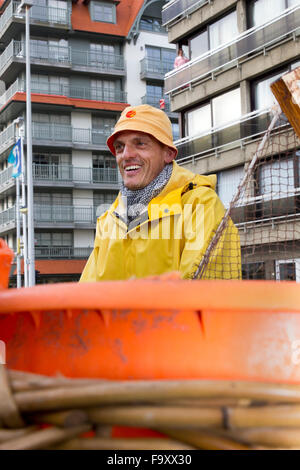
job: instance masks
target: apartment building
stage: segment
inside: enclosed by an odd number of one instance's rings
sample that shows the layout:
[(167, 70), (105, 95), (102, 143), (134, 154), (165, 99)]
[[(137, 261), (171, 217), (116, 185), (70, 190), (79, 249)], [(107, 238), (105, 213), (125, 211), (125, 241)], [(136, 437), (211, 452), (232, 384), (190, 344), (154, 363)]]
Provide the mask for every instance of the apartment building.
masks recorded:
[[(32, 120), (35, 248), (37, 283), (77, 281), (93, 246), (97, 217), (114, 201), (119, 189), (119, 175), (114, 157), (108, 151), (105, 142), (121, 112), (129, 104), (148, 103), (158, 107), (163, 96), (164, 74), (172, 69), (175, 56), (175, 46), (168, 44), (167, 32), (161, 25), (161, 12), (164, 1), (134, 0), (35, 0), (30, 12)], [(20, 132), (20, 122), (26, 122), (25, 39), (25, 19), (18, 9), (20, 2), (6, 0), (1, 3), (0, 30), (0, 189), (0, 236), (6, 240), (11, 248), (16, 249), (15, 181), (12, 177), (12, 167), (7, 162), (7, 158)], [(171, 112), (166, 103), (166, 110), (173, 121), (175, 139), (179, 137), (177, 115)], [(11, 285), (15, 285), (15, 272), (12, 271)], [(24, 152), (26, 157), (26, 135), (24, 136)]]
[[(203, 174), (217, 173), (217, 191), (225, 206), (228, 206), (272, 118), (272, 107), (275, 102), (269, 85), (283, 74), (300, 66), (300, 0), (173, 0), (164, 5), (162, 15), (163, 25), (167, 27), (169, 42), (184, 50), (189, 62), (181, 67), (166, 74), (165, 81), (165, 90), (169, 97), (172, 111), (180, 113), (180, 139), (176, 142), (179, 149), (178, 162), (195, 172)], [(281, 125), (276, 125), (272, 142), (252, 179), (247, 195), (232, 215), (239, 228), (242, 242), (243, 274), (244, 279), (288, 279), (300, 281), (299, 172), (299, 142), (286, 119)], [(285, 157), (289, 151), (289, 158), (280, 164), (280, 143), (285, 142)], [(273, 178), (273, 188), (267, 188), (266, 177)], [(262, 233), (269, 242), (264, 244)]]

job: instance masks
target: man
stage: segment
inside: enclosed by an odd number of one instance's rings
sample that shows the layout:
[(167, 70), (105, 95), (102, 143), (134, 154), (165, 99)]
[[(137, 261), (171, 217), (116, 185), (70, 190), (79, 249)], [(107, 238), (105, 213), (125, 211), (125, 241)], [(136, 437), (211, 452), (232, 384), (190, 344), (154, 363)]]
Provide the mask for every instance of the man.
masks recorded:
[[(182, 278), (191, 278), (202, 259), (206, 249), (224, 214), (224, 208), (214, 189), (217, 177), (196, 175), (175, 163), (177, 149), (173, 143), (171, 122), (163, 111), (147, 105), (125, 108), (111, 136), (107, 140), (108, 147), (116, 158), (122, 179), (121, 191), (113, 204), (102, 216), (98, 218), (94, 248), (83, 271), (80, 281), (87, 282), (106, 280), (120, 280), (134, 277), (139, 278), (176, 271), (180, 272)], [(230, 220), (227, 228), (213, 253), (203, 278), (240, 278), (240, 249), (237, 229)]]

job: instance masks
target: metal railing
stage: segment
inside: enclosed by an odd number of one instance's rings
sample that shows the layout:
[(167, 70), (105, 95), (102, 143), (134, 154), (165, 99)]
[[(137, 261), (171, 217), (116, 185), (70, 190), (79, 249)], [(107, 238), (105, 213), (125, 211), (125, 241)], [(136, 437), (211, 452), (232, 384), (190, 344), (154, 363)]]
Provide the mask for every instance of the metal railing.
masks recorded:
[(224, 67), (229, 68), (236, 66), (239, 60), (249, 58), (249, 55), (263, 50), (275, 44), (289, 35), (298, 34), (300, 22), (300, 6), (287, 9), (277, 17), (258, 27), (254, 27), (239, 35), (232, 41), (206, 53), (185, 64), (185, 65), (168, 73), (165, 78), (165, 93), (171, 93), (185, 86), (200, 80), (211, 74), (221, 71)]
[(0, 152), (2, 152), (7, 148), (12, 145), (15, 141), (15, 125), (13, 124), (11, 124), (5, 128), (0, 134)]
[[(45, 22), (51, 24), (55, 24), (71, 26), (71, 13), (69, 8), (65, 9), (53, 7), (51, 6), (33, 5), (30, 11), (30, 17), (31, 23), (38, 22)], [(10, 2), (6, 8), (0, 20), (0, 35), (6, 26), (6, 25), (12, 17), (21, 18), (25, 20), (25, 16), (21, 13), (16, 12), (21, 2)]]
[[(41, 164), (33, 163), (33, 178), (36, 180), (62, 182), (96, 183), (118, 183), (118, 174), (117, 169), (107, 168), (86, 168), (76, 167), (72, 165)], [(1, 183), (1, 172), (0, 174), (0, 185)]]
[(68, 259), (77, 258), (88, 258), (93, 248), (83, 247), (69, 247), (65, 246), (53, 247), (35, 246), (35, 256), (38, 258), (45, 258), (49, 259), (58, 258)]
[(159, 108), (160, 108), (160, 99), (164, 99), (165, 101), (165, 106), (164, 110), (167, 112), (170, 112), (170, 102), (168, 97), (167, 96), (163, 96), (160, 98), (157, 96), (149, 94), (146, 94), (141, 98), (142, 104), (148, 104), (154, 107)]
[(16, 218), (16, 213), (15, 215), (16, 209), (14, 205), (13, 207), (12, 207), (1, 212), (0, 213), (0, 230), (4, 228), (1, 226), (3, 226), (14, 223)]
[(85, 51), (70, 49), (70, 53), (71, 61), (72, 65), (77, 65), (77, 66), (97, 68), (103, 69), (108, 71), (113, 69), (120, 70), (125, 70), (124, 56), (120, 54), (108, 53), (97, 52), (91, 51)]
[[(230, 146), (235, 147), (240, 146), (242, 142), (256, 138), (265, 132), (272, 120), (272, 116), (269, 109), (255, 111), (243, 116), (237, 121), (231, 122), (224, 126), (218, 127), (214, 127), (207, 131), (192, 137), (186, 137), (175, 142), (178, 149), (178, 153), (177, 162), (185, 163), (195, 157), (199, 158), (210, 153), (224, 149), (228, 149)], [(278, 121), (277, 130), (287, 124)]]
[[(31, 93), (67, 96), (70, 98), (94, 100), (98, 101), (119, 102), (126, 103), (127, 97), (127, 93), (120, 90), (113, 90), (106, 88), (103, 89), (94, 87), (75, 86), (71, 84), (69, 85), (47, 82), (49, 83), (44, 83), (33, 80), (31, 83)], [(25, 81), (18, 78), (6, 91), (0, 98), (0, 106), (5, 105), (14, 94), (18, 92), (26, 92)]]
[[(103, 53), (103, 54), (82, 50), (77, 50), (70, 47), (60, 46), (52, 44), (41, 44), (31, 43), (30, 50), (30, 54), (32, 61), (36, 63), (39, 62), (43, 63), (64, 65), (69, 67), (80, 66), (103, 69), (107, 72), (115, 69), (120, 70), (125, 70), (124, 58), (122, 55), (109, 53)], [(10, 59), (14, 58), (19, 59), (26, 59), (25, 46), (25, 42), (21, 41), (12, 40), (0, 56), (0, 69), (6, 66)]]
[(33, 139), (40, 141), (66, 142), (75, 144), (94, 145), (105, 145), (106, 140), (111, 133), (111, 129), (87, 129), (75, 128), (69, 125), (62, 125), (50, 123), (46, 123), (32, 122), (32, 135)]
[(96, 221), (95, 208), (92, 206), (79, 206), (57, 205), (46, 205), (34, 203), (34, 218), (37, 223), (49, 222), (58, 223), (73, 223), (94, 224)]
[(162, 14), (162, 19), (163, 27), (182, 16), (186, 16), (204, 5), (211, 2), (211, 0), (174, 0), (176, 1), (169, 2), (163, 7)]
[(12, 178), (13, 165), (12, 167), (12, 165), (0, 172), (0, 187), (4, 184), (8, 183)]
[(159, 79), (160, 77), (163, 79), (165, 74), (172, 70), (174, 66), (175, 55), (173, 60), (163, 60), (145, 57), (140, 61), (141, 65), (141, 74), (143, 75), (147, 75), (148, 73), (152, 75), (156, 75)]

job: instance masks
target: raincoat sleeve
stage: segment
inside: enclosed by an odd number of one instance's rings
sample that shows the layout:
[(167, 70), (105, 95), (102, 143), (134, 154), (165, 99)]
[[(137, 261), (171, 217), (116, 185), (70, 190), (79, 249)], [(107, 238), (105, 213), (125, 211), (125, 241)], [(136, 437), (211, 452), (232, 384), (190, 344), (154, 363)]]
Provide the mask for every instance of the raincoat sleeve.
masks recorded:
[[(213, 189), (200, 187), (190, 192), (183, 196), (184, 212), (184, 230), (183, 243), (179, 269), (183, 278), (188, 279), (192, 278), (204, 255), (207, 248), (219, 225), (225, 213), (224, 207), (221, 201)], [(241, 264), (240, 243), (238, 231), (230, 218), (228, 224), (215, 248), (213, 250), (203, 274), (202, 279), (241, 279)]]

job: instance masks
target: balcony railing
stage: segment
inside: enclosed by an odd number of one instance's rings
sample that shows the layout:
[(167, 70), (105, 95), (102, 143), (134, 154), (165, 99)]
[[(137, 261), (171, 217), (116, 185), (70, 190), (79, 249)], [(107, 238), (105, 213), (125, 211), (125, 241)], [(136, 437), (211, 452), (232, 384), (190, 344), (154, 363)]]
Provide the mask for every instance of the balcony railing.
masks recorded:
[(164, 99), (165, 101), (165, 107), (164, 109), (167, 113), (170, 112), (170, 102), (168, 97), (166, 96), (164, 96), (160, 98), (157, 96), (149, 94), (146, 95), (141, 98), (142, 104), (148, 104), (154, 107), (159, 108), (160, 108), (160, 99)]
[(7, 183), (12, 179), (12, 175), (13, 167), (11, 164), (10, 166), (1, 172), (0, 173), (0, 189), (2, 185)]
[(89, 67), (103, 69), (108, 71), (113, 69), (122, 71), (125, 68), (124, 57), (123, 55), (111, 53), (102, 53), (91, 51), (86, 51), (76, 50), (70, 49), (71, 61), (72, 65), (80, 66), (85, 67)]
[(189, 62), (183, 66), (168, 73), (165, 78), (165, 92), (170, 93), (180, 89), (184, 86), (191, 84), (219, 71), (225, 68), (230, 68), (236, 66), (241, 59), (249, 58), (249, 55), (263, 50), (279, 42), (288, 35), (296, 34), (300, 29), (300, 6), (296, 6), (285, 11), (282, 14), (261, 26), (252, 28), (236, 37), (233, 41), (208, 52)]
[[(229, 123), (225, 126), (213, 128), (196, 136), (184, 138), (175, 142), (178, 149), (178, 154), (177, 161), (184, 163), (195, 157), (200, 158), (205, 155), (231, 147), (236, 147), (249, 140), (257, 138), (265, 132), (272, 120), (272, 116), (269, 109), (265, 110), (255, 111), (244, 116), (240, 120)], [(277, 131), (288, 124), (281, 120), (276, 129)]]
[(65, 259), (80, 258), (87, 259), (90, 254), (93, 248), (83, 247), (66, 247), (62, 246), (58, 247), (53, 247), (35, 246), (35, 254), (36, 258), (42, 258), (51, 259), (60, 258)]
[(9, 147), (15, 142), (15, 125), (13, 124), (11, 124), (5, 128), (0, 134), (0, 153), (2, 152)]
[(85, 129), (77, 128), (67, 125), (61, 125), (49, 123), (32, 122), (32, 136), (34, 140), (41, 141), (62, 142), (66, 142), (81, 145), (105, 145), (107, 139), (111, 133), (111, 129)]
[(210, 0), (177, 0), (166, 3), (163, 8), (162, 13), (162, 22), (164, 26), (165, 26), (174, 21), (178, 19), (182, 16), (185, 16), (189, 14), (193, 11), (210, 2)]
[(174, 66), (174, 62), (175, 58), (171, 60), (162, 60), (151, 58), (146, 58), (148, 57), (141, 59), (141, 74), (142, 76), (146, 76), (148, 74), (154, 75), (158, 78), (159, 78), (163, 79), (165, 74), (172, 70)]
[(1, 212), (0, 213), (0, 230), (3, 230), (4, 226), (9, 224), (13, 224), (15, 221), (15, 206), (12, 207)]
[(81, 207), (76, 206), (60, 205), (48, 205), (38, 204), (34, 203), (34, 218), (37, 223), (46, 223), (44, 222), (66, 224), (73, 223), (94, 224), (96, 220), (95, 208), (92, 206)]
[[(110, 102), (126, 103), (127, 97), (127, 93), (120, 90), (112, 90), (107, 88), (87, 87), (61, 84), (57, 83), (42, 83), (33, 80), (31, 83), (31, 92), (39, 94), (57, 95), (66, 96), (70, 98), (83, 99)], [(20, 92), (26, 92), (25, 81), (18, 78), (6, 91), (0, 98), (0, 106), (4, 106), (15, 93)]]
[[(36, 180), (48, 181), (63, 182), (95, 183), (118, 183), (118, 174), (117, 169), (107, 168), (82, 168), (69, 165), (43, 164), (39, 164), (33, 163), (33, 178)], [(1, 172), (0, 174), (0, 185), (1, 183)]]
[[(81, 66), (102, 69), (109, 72), (114, 69), (121, 70), (125, 70), (124, 57), (121, 55), (110, 53), (99, 54), (94, 52), (74, 49), (70, 47), (59, 46), (52, 44), (41, 44), (31, 43), (30, 50), (30, 55), (33, 63), (40, 63), (65, 65), (66, 67)], [(25, 49), (25, 42), (21, 41), (12, 40), (0, 56), (0, 70), (7, 65), (7, 64), (12, 58), (25, 60), (26, 56)]]
[[(71, 25), (70, 8), (64, 9), (50, 6), (34, 5), (30, 10), (30, 17), (31, 23), (38, 22), (45, 22), (51, 24), (56, 24), (69, 26)], [(18, 2), (10, 2), (1, 17), (0, 22), (0, 34), (6, 26), (9, 21), (13, 16), (18, 18), (22, 17), (22, 13), (18, 13), (17, 10), (20, 3)]]

